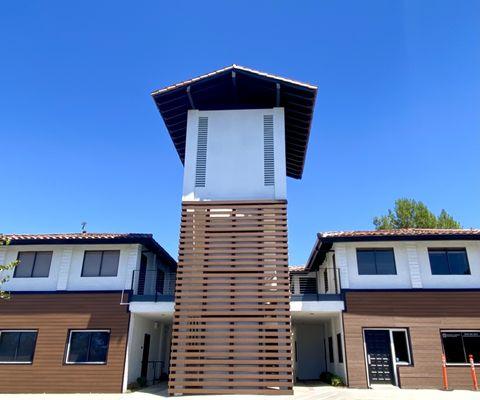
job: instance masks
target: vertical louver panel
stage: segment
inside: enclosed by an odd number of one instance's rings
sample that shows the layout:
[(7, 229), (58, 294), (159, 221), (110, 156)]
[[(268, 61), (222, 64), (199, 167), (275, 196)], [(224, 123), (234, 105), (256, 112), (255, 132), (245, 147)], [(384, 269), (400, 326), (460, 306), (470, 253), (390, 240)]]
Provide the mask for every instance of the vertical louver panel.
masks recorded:
[(195, 187), (205, 187), (206, 181), (206, 173), (207, 151), (208, 124), (208, 117), (199, 117), (198, 126), (197, 154), (196, 161)]
[(275, 182), (274, 179), (274, 143), (273, 120), (273, 115), (264, 115), (264, 174), (264, 186), (273, 186)]
[(292, 394), (291, 322), (289, 304), (289, 289), (286, 203), (281, 201), (183, 202), (178, 269), (176, 286), (169, 382), (169, 394)]

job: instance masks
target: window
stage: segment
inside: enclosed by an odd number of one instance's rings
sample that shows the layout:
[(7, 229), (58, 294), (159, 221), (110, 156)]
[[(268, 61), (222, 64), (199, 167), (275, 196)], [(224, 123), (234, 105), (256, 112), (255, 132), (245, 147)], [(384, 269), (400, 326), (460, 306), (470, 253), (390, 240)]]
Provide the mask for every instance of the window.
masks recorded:
[(358, 271), (359, 275), (396, 275), (396, 269), (393, 249), (357, 249), (357, 253)]
[(32, 330), (17, 331), (9, 330), (0, 331), (0, 363), (16, 363), (29, 364), (33, 362), (33, 358), (36, 342), (37, 332)]
[(392, 338), (394, 347), (395, 355), (395, 360), (397, 364), (410, 364), (411, 362), (409, 348), (409, 344), (406, 330), (392, 330), (391, 335), (392, 333)]
[(333, 340), (331, 336), (329, 337), (328, 338), (329, 362), (332, 363), (334, 363), (333, 344)]
[(326, 268), (323, 273), (324, 284), (325, 292), (326, 293), (328, 293), (329, 289), (329, 282), (328, 275), (328, 271)]
[(67, 350), (66, 363), (69, 364), (105, 364), (107, 360), (108, 347), (109, 343), (110, 332), (105, 330), (99, 331), (84, 331), (72, 330), (69, 334), (69, 338)]
[(338, 357), (338, 361), (339, 363), (343, 363), (343, 353), (342, 342), (342, 338), (341, 333), (338, 333), (337, 336), (337, 345)]
[(470, 270), (466, 250), (467, 249), (430, 249), (428, 250), (432, 275), (470, 275)]
[(466, 331), (464, 332), (441, 332), (442, 343), (447, 363), (455, 364), (456, 363), (460, 364), (469, 363), (469, 355), (472, 355), (475, 363), (480, 363), (480, 331)]
[(51, 251), (28, 251), (24, 252), (18, 252), (18, 258), (19, 264), (15, 267), (14, 277), (17, 278), (44, 277), (48, 277), (51, 263), (52, 255)]
[(300, 294), (316, 294), (317, 292), (317, 281), (316, 277), (300, 276), (298, 279), (299, 284), (300, 288)]
[(117, 276), (119, 262), (119, 258), (120, 252), (117, 250), (109, 250), (107, 251), (85, 251), (82, 272), (82, 277), (96, 277), (100, 276), (107, 277), (112, 277)]

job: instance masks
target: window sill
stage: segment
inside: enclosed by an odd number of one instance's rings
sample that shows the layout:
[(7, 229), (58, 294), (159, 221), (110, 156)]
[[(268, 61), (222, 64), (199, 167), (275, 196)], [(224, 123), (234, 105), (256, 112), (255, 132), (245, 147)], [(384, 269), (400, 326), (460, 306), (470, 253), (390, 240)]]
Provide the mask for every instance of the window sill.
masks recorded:
[(12, 362), (6, 361), (0, 361), (0, 365), (30, 365), (34, 363), (32, 362), (26, 362), (10, 361)]
[(107, 365), (107, 362), (67, 362), (63, 365)]

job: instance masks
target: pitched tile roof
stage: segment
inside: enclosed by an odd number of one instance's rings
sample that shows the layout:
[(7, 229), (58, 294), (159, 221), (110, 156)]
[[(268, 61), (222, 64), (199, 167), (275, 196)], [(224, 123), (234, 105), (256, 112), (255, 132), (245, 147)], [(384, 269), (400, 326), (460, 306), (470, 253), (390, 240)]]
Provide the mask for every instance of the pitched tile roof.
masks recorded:
[(304, 272), (305, 270), (305, 265), (293, 265), (288, 267), (290, 273)]
[(141, 244), (147, 248), (156, 253), (171, 267), (175, 267), (176, 263), (166, 250), (155, 241), (152, 234), (142, 233), (99, 233), (81, 232), (79, 233), (56, 233), (34, 234), (0, 234), (0, 240), (4, 241), (9, 240), (11, 245), (51, 244)]
[(348, 239), (358, 239), (360, 240), (368, 238), (397, 238), (401, 240), (404, 237), (421, 239), (427, 237), (432, 237), (436, 238), (443, 237), (447, 238), (452, 237), (472, 236), (472, 238), (477, 235), (480, 239), (480, 229), (434, 229), (412, 228), (408, 229), (377, 230), (355, 231), (340, 231), (319, 233), (318, 236), (320, 240), (325, 239), (332, 239), (332, 240), (345, 238)]

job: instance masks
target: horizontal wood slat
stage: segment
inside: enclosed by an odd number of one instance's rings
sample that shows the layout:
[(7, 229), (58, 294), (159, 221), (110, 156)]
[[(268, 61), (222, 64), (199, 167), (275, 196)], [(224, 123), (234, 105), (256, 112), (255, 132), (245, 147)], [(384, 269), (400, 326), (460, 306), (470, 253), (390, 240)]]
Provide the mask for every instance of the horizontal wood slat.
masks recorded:
[(289, 305), (288, 259), (286, 201), (230, 201), (226, 202), (183, 202), (179, 251), (169, 381), (169, 394), (292, 394), (291, 323)]

